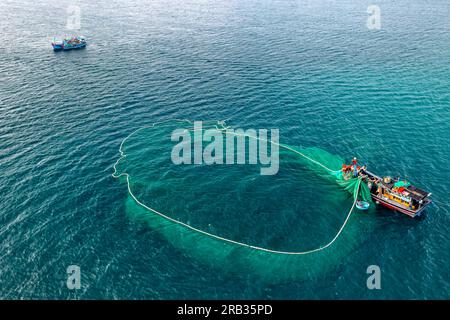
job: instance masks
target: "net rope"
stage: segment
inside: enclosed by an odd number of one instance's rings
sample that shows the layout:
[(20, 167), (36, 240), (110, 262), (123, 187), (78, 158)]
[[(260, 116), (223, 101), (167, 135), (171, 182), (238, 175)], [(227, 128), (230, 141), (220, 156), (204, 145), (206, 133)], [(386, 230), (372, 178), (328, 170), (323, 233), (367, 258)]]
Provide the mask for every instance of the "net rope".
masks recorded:
[[(338, 239), (348, 222), (357, 202), (361, 184), (361, 178), (358, 178), (358, 182), (355, 188), (354, 199), (353, 203), (343, 223), (334, 237), (329, 242), (324, 245), (311, 250), (303, 251), (281, 251), (253, 245), (222, 237), (218, 235), (199, 229), (181, 221), (175, 219), (155, 209), (148, 206), (139, 200), (132, 191), (129, 174), (125, 172), (118, 174), (117, 166), (126, 156), (126, 155), (123, 149), (124, 144), (131, 136), (144, 129), (150, 128), (167, 121), (163, 121), (152, 125), (140, 128), (130, 134), (121, 142), (119, 150), (120, 156), (113, 166), (113, 171), (112, 176), (115, 178), (125, 177), (127, 184), (128, 193), (138, 205), (162, 217), (163, 218), (196, 232), (218, 240), (233, 244), (239, 246), (253, 249), (259, 251), (282, 255), (306, 255), (324, 250), (329, 247)], [(277, 145), (282, 148), (289, 150), (301, 156), (311, 162), (332, 173), (339, 172), (329, 168), (323, 164), (315, 160), (301, 152), (286, 145), (277, 143), (273, 141), (249, 135), (237, 133), (233, 131), (228, 131), (229, 127), (226, 127), (224, 121), (219, 121), (215, 128), (220, 131), (238, 136), (244, 136), (271, 143)], [(190, 120), (175, 120), (178, 121), (185, 121), (192, 123)]]

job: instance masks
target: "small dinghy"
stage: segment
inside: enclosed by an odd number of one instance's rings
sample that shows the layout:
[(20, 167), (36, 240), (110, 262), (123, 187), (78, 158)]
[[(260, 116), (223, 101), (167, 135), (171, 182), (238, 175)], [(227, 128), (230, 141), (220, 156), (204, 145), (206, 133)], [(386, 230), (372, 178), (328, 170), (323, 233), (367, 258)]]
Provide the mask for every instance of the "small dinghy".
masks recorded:
[(360, 210), (367, 210), (369, 208), (370, 204), (368, 202), (359, 200), (356, 203), (356, 208)]

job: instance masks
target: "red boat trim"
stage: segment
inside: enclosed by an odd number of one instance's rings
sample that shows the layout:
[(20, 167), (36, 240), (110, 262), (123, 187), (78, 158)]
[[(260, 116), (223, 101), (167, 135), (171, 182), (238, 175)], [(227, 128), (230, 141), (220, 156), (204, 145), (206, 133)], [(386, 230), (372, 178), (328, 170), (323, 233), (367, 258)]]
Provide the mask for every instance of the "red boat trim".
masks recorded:
[(414, 217), (420, 214), (421, 212), (425, 207), (424, 205), (421, 209), (420, 209), (416, 211), (413, 211), (402, 208), (394, 205), (374, 195), (372, 195), (372, 199), (373, 197), (374, 201), (377, 201), (384, 206), (390, 209), (406, 214), (411, 217)]

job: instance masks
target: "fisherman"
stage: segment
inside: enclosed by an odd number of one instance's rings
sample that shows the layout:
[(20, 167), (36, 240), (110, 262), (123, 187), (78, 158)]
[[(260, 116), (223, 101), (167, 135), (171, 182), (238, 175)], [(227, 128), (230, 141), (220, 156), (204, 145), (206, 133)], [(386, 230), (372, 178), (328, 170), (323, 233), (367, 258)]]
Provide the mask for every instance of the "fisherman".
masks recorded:
[(343, 164), (342, 167), (342, 172), (344, 180), (348, 180), (350, 179), (350, 175), (351, 167), (350, 165)]
[(361, 177), (366, 178), (367, 176), (366, 171), (367, 167), (368, 166), (364, 165), (360, 168), (359, 173), (361, 176)]
[(358, 175), (357, 163), (357, 159), (355, 156), (352, 161), (353, 173), (354, 177), (357, 177)]
[(375, 181), (375, 183), (377, 187), (377, 191), (376, 191), (378, 196), (381, 196), (382, 194), (382, 185), (381, 180), (377, 178)]

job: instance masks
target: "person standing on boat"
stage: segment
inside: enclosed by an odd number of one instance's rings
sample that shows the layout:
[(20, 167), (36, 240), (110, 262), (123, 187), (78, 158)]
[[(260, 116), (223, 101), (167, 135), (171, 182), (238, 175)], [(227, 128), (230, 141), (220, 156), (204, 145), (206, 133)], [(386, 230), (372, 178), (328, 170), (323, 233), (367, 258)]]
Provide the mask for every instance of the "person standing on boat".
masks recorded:
[(357, 159), (355, 156), (352, 161), (353, 173), (354, 177), (357, 177), (358, 175), (357, 163)]

